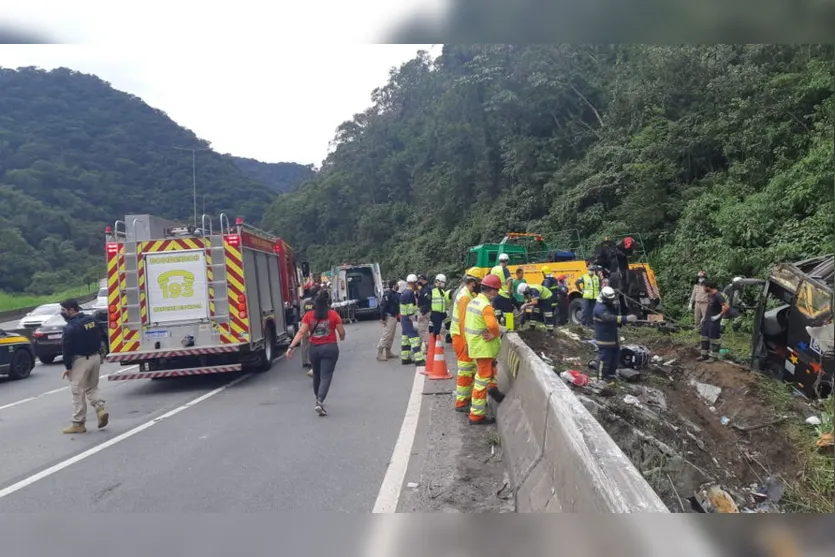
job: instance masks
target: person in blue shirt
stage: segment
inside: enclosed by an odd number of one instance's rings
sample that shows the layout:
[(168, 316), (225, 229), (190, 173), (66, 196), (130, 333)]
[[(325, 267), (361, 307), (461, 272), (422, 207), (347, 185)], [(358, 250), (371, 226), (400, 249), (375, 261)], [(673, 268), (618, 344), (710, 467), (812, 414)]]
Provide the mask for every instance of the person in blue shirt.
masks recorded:
[(76, 434), (86, 432), (87, 401), (95, 408), (100, 429), (106, 426), (109, 420), (109, 415), (105, 407), (105, 402), (100, 395), (98, 388), (102, 359), (100, 352), (102, 340), (100, 331), (94, 319), (83, 313), (76, 300), (68, 300), (61, 303), (61, 313), (67, 323), (63, 332), (62, 347), (62, 357), (65, 367), (63, 378), (70, 380), (72, 397), (73, 412), (71, 425), (63, 430), (67, 434)]
[(620, 357), (619, 335), (618, 327), (626, 323), (632, 323), (638, 320), (634, 314), (624, 315), (619, 314), (617, 306), (617, 295), (613, 288), (606, 286), (601, 289), (593, 310), (594, 341), (598, 349), (598, 379), (611, 380), (615, 378)]

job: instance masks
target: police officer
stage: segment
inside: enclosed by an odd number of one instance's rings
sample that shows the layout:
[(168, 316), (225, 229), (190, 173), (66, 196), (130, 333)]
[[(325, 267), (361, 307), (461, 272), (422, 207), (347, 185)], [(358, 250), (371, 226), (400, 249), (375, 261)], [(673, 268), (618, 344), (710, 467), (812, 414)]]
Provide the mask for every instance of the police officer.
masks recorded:
[(383, 332), (377, 346), (377, 361), (386, 361), (397, 356), (392, 353), (392, 349), (397, 323), (400, 317), (400, 295), (397, 290), (399, 281), (393, 280), (388, 281), (388, 290), (383, 293), (382, 300), (380, 304), (380, 320), (383, 327)]
[[(314, 299), (320, 290), (320, 286), (313, 286), (307, 293), (306, 297), (301, 301), (302, 313), (301, 319), (306, 313), (314, 309)], [(313, 373), (309, 355), (310, 343), (309, 345), (308, 335), (304, 335), (301, 341), (302, 347), (302, 367), (308, 369), (307, 374), (309, 377), (313, 377)]]
[(65, 367), (63, 378), (70, 380), (71, 386), (73, 409), (72, 424), (64, 430), (64, 434), (86, 433), (87, 400), (95, 408), (100, 429), (106, 426), (110, 417), (105, 407), (105, 401), (99, 396), (98, 385), (102, 360), (99, 353), (101, 346), (101, 333), (95, 321), (89, 316), (83, 313), (76, 300), (68, 300), (61, 303), (61, 314), (67, 322), (63, 335), (62, 348), (62, 357)]
[(630, 314), (626, 316), (619, 314), (616, 304), (617, 296), (613, 288), (607, 286), (602, 288), (593, 309), (594, 339), (598, 349), (598, 379), (610, 380), (615, 378), (618, 364), (620, 360), (620, 352), (618, 327), (627, 322), (632, 323), (637, 321), (637, 316)]

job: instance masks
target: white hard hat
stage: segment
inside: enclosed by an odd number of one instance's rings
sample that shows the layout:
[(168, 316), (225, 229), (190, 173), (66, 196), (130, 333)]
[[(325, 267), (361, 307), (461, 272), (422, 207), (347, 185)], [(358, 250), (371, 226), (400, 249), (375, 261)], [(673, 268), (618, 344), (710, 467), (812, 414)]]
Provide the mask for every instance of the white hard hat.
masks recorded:
[(741, 278), (743, 277), (738, 276), (733, 278), (732, 282), (737, 282), (743, 279)]
[(438, 274), (435, 278), (436, 281), (438, 282), (445, 283), (447, 280), (445, 275), (443, 274)]
[(616, 297), (616, 293), (612, 287), (606, 286), (601, 289), (601, 297), (604, 299), (613, 299)]
[(527, 283), (520, 283), (517, 288), (517, 292), (519, 295), (524, 296), (528, 291), (530, 287)]
[(416, 283), (418, 279), (416, 275), (414, 274), (409, 274), (406, 278), (406, 282), (411, 284), (412, 283)]
[(509, 261), (509, 255), (505, 253), (503, 253), (498, 256), (498, 260), (501, 261)]

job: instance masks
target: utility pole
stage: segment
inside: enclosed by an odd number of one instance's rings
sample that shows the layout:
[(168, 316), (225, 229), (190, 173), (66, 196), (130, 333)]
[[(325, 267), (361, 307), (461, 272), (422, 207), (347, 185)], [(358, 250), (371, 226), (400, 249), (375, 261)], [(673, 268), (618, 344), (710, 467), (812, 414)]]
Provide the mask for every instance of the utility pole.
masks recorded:
[(194, 222), (193, 224), (196, 229), (197, 226), (197, 199), (196, 176), (196, 151), (209, 151), (209, 148), (201, 148), (197, 149), (191, 148), (173, 147), (174, 149), (184, 151), (190, 151), (192, 154), (192, 164), (193, 186), (193, 218)]

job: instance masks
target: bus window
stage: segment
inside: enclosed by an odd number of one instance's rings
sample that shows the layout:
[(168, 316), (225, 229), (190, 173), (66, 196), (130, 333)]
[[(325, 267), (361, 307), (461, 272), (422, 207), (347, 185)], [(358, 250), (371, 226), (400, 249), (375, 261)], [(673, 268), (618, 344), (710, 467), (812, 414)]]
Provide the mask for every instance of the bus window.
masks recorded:
[(807, 281), (801, 284), (796, 297), (796, 308), (812, 320), (817, 320), (831, 312), (830, 294), (812, 283)]

